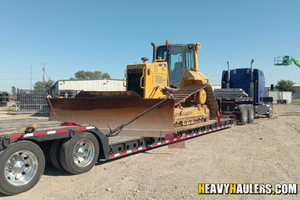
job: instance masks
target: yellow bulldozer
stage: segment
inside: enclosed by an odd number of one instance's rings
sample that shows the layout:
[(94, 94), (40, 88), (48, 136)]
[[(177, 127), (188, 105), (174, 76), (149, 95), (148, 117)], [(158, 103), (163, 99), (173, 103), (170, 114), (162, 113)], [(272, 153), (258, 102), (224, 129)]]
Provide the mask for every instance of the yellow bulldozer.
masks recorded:
[(82, 91), (74, 98), (59, 99), (55, 98), (48, 99), (49, 109), (49, 119), (80, 123), (86, 123), (95, 125), (101, 131), (108, 136), (112, 136), (120, 134), (134, 136), (159, 137), (164, 137), (170, 133), (177, 133), (214, 123), (216, 123), (218, 107), (215, 97), (209, 82), (209, 78), (200, 72), (198, 66), (198, 50), (202, 48), (200, 43), (182, 44), (169, 44), (168, 39), (165, 45), (156, 46), (153, 42), (153, 58), (152, 62), (148, 62), (148, 58), (144, 56), (141, 60), (127, 66), (123, 83), (127, 91), (114, 92)]

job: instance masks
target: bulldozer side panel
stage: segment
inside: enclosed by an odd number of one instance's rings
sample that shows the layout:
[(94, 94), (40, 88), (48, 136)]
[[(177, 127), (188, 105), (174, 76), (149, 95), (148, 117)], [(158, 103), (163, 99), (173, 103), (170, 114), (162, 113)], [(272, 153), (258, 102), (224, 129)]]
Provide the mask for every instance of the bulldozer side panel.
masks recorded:
[(200, 72), (196, 72), (188, 70), (187, 70), (184, 75), (182, 81), (180, 85), (180, 88), (182, 88), (188, 85), (197, 84), (205, 84), (209, 83), (209, 78), (205, 76), (205, 75)]
[[(138, 89), (143, 89), (143, 94), (142, 98), (162, 98), (166, 96), (166, 95), (163, 90), (162, 90), (157, 87), (167, 87), (168, 85), (168, 74), (167, 63), (165, 62), (153, 62), (151, 63), (135, 64), (127, 66), (127, 73), (132, 75), (131, 76), (131, 80), (135, 79), (137, 83), (128, 83), (127, 81), (127, 86), (131, 86), (131, 84), (135, 84), (134, 88), (139, 87)], [(132, 87), (127, 87), (127, 91), (133, 88)], [(139, 70), (143, 73), (135, 73)]]

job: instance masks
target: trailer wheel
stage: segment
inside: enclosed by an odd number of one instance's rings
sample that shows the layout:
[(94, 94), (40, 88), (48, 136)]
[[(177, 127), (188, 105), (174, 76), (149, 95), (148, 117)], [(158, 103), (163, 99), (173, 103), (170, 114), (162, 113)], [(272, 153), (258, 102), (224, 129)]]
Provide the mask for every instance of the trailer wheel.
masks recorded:
[(247, 123), (248, 119), (248, 111), (247, 107), (243, 106), (241, 106), (240, 109), (241, 114), (240, 117), (240, 121), (241, 125), (245, 125)]
[(60, 161), (60, 151), (63, 141), (64, 140), (53, 140), (50, 147), (50, 159), (52, 163), (55, 167), (56, 168), (59, 170), (64, 171), (64, 169)]
[(271, 104), (269, 111), (269, 112), (266, 116), (267, 118), (271, 118), (273, 115), (273, 106)]
[(254, 109), (253, 105), (249, 105), (248, 108), (248, 123), (253, 123), (255, 115), (254, 110)]
[(20, 141), (11, 145), (6, 149), (0, 152), (0, 192), (9, 195), (13, 195), (27, 191), (34, 187), (38, 182), (43, 174), (45, 166), (45, 158), (43, 152), (38, 145), (32, 142), (28, 141)]
[(76, 134), (73, 138), (69, 138), (64, 140), (60, 150), (60, 160), (62, 165), (65, 170), (73, 174), (79, 174), (84, 173), (92, 169), (98, 159), (99, 153), (99, 146), (97, 138), (91, 133), (89, 132), (83, 132), (79, 134)]

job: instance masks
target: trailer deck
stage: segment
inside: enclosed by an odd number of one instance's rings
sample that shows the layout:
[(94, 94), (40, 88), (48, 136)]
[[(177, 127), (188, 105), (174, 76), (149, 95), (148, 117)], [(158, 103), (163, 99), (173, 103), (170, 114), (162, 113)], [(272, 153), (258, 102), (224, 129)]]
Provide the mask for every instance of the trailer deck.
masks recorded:
[[(62, 121), (49, 121), (47, 117), (39, 117), (30, 116), (12, 119), (0, 118), (0, 171), (4, 169), (5, 173), (1, 174), (0, 192), (11, 195), (20, 193), (33, 187), (38, 181), (43, 172), (46, 161), (51, 161), (56, 168), (61, 170), (65, 170), (73, 174), (80, 174), (89, 171), (98, 160), (108, 160), (134, 153), (169, 144), (173, 144), (194, 137), (223, 129), (231, 126), (236, 125), (235, 119), (221, 118), (220, 121), (212, 120), (199, 124), (190, 125), (183, 128), (176, 128), (174, 132), (171, 132), (164, 137), (125, 136), (121, 135), (110, 137), (105, 136), (108, 133), (102, 133), (96, 126), (88, 124), (84, 124), (72, 126), (61, 126)], [(37, 124), (37, 128), (32, 132), (19, 131), (20, 128), (29, 126), (34, 123)], [(35, 179), (28, 184), (19, 180), (18, 176), (27, 181), (32, 180), (32, 174), (33, 172)], [(14, 186), (15, 182), (23, 184), (24, 188)], [(32, 173), (27, 173), (28, 171), (32, 171)]]
[[(20, 131), (19, 130), (20, 128), (29, 126), (31, 124), (35, 123), (37, 124), (37, 128), (35, 132), (42, 132), (52, 130), (64, 129), (73, 128), (78, 128), (81, 126), (61, 126), (62, 121), (49, 121), (47, 117), (27, 117), (29, 118), (17, 119), (4, 119), (4, 120), (0, 118), (0, 136), (5, 135), (9, 135), (24, 134)], [(134, 137), (128, 136), (118, 136), (114, 137), (109, 137), (109, 143), (110, 145), (114, 145), (121, 142), (125, 142), (137, 139), (140, 139), (144, 137), (142, 137), (132, 136)], [(82, 124), (82, 126), (91, 126), (88, 124)]]
[[(34, 137), (37, 141), (43, 141), (50, 140), (61, 139), (69, 137), (70, 130), (79, 131), (89, 129), (98, 129), (94, 126), (89, 124), (80, 124), (83, 126), (61, 126), (62, 121), (49, 121), (47, 117), (43, 117), (30, 116), (20, 119), (0, 119), (0, 140), (3, 140), (0, 146), (5, 147), (5, 138), (10, 139), (9, 143), (11, 143), (18, 139)], [(136, 151), (141, 150), (147, 149), (152, 147), (174, 142), (178, 140), (183, 140), (190, 137), (199, 135), (229, 127), (229, 126), (236, 125), (235, 121), (233, 119), (223, 118), (221, 120), (221, 125), (218, 125), (216, 120), (210, 120), (206, 122), (199, 124), (190, 125), (185, 127), (176, 128), (174, 133), (181, 133), (182, 137), (178, 135), (177, 138), (172, 137), (155, 137), (133, 136), (125, 136), (123, 135), (111, 137), (107, 137), (108, 153), (108, 159)], [(28, 126), (33, 123), (37, 123), (37, 129), (32, 133), (26, 133), (19, 131), (20, 128)], [(48, 134), (48, 138), (35, 137), (36, 136), (44, 136)]]
[(39, 126), (37, 126), (37, 130), (42, 131), (48, 129), (58, 129), (62, 127), (61, 124), (61, 122), (57, 121), (50, 121), (43, 117), (37, 118), (39, 117), (27, 117), (29, 118), (17, 119), (3, 119), (5, 120), (0, 119), (0, 135), (3, 135), (20, 133), (22, 132), (18, 131), (20, 128), (29, 126), (31, 124), (35, 123)]

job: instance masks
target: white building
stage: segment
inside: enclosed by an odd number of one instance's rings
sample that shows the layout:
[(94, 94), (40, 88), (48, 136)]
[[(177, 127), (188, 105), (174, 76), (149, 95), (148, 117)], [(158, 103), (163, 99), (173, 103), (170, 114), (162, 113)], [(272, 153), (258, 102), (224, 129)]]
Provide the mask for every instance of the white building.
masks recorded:
[(123, 86), (123, 80), (107, 79), (108, 80), (104, 79), (105, 80), (59, 80), (53, 85), (55, 85), (55, 89), (54, 90), (56, 94), (60, 91), (73, 90), (82, 91), (125, 91), (126, 89), (127, 88)]
[(300, 85), (294, 85), (293, 87), (294, 93), (292, 94), (296, 97), (294, 98), (300, 98)]

